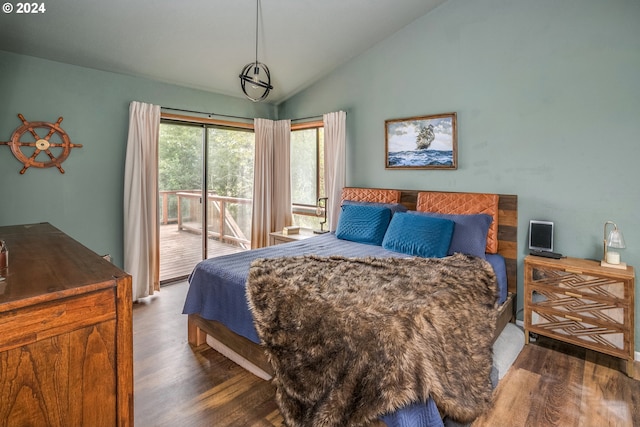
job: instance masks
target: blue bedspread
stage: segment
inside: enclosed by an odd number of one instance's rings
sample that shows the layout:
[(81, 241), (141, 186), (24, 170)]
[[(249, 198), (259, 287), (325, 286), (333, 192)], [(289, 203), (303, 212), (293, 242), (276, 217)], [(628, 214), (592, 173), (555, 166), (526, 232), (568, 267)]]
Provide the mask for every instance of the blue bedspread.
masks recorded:
[[(302, 240), (205, 260), (198, 264), (188, 279), (190, 284), (183, 311), (184, 314), (197, 314), (206, 319), (219, 321), (234, 332), (254, 342), (260, 343), (247, 303), (245, 286), (251, 261), (260, 258), (273, 258), (289, 256), (315, 255), (322, 256), (338, 255), (348, 257), (408, 257), (404, 254), (386, 250), (380, 246), (368, 245), (337, 239), (332, 232)], [(382, 418), (389, 427), (434, 427), (443, 425), (434, 402), (430, 400), (426, 403), (417, 403)], [(505, 300), (507, 295), (506, 272), (503, 258), (498, 255), (488, 255), (487, 260), (491, 263), (498, 278), (501, 303)]]

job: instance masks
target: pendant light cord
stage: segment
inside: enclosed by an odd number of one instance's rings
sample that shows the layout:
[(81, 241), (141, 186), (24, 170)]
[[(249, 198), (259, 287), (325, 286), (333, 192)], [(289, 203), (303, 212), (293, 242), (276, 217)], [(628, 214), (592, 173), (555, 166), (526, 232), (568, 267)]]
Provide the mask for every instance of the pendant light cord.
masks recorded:
[(257, 65), (258, 61), (258, 38), (259, 18), (259, 0), (256, 0), (256, 45), (255, 52), (256, 50), (255, 57), (255, 62)]
[[(255, 59), (254, 63), (250, 63), (245, 66), (239, 76), (243, 93), (250, 99), (255, 102), (258, 102), (265, 99), (273, 88), (271, 81), (270, 73), (268, 67), (264, 64), (258, 62), (259, 27), (260, 5), (260, 1), (256, 0), (256, 15), (255, 38)], [(258, 89), (258, 87), (264, 89), (264, 93), (260, 97), (250, 95), (247, 91), (246, 84), (250, 85), (252, 89)], [(260, 75), (263, 74), (264, 78)]]

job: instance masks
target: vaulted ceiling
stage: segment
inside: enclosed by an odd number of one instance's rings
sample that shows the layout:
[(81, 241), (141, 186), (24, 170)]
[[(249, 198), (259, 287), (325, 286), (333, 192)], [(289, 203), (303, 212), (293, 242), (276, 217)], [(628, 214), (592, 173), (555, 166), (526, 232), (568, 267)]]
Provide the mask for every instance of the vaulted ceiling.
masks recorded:
[[(8, 51), (96, 69), (132, 75), (242, 98), (238, 76), (244, 65), (255, 60), (256, 0), (55, 0), (40, 2), (45, 10), (39, 13), (19, 14), (15, 1), (12, 13), (0, 12), (0, 50)], [(310, 85), (336, 68), (435, 8), (447, 0), (261, 0), (260, 5), (260, 22), (258, 60), (267, 64), (271, 72), (274, 89), (266, 101), (277, 104)]]

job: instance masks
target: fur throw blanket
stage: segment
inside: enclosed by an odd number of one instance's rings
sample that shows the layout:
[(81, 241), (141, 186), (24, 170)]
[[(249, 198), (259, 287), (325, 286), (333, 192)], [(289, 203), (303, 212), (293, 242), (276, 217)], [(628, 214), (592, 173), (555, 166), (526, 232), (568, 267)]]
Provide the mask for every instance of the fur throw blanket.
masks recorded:
[(287, 427), (362, 426), (384, 414), (415, 402), (433, 398), (441, 413), (461, 422), (469, 422), (486, 410), (491, 400), (492, 343), (495, 330), (497, 290), (495, 274), (489, 263), (479, 258), (458, 254), (444, 259), (411, 258), (407, 259), (386, 259), (307, 256), (256, 260), (252, 263), (247, 284), (247, 294), (257, 330), (274, 371), (276, 398)]

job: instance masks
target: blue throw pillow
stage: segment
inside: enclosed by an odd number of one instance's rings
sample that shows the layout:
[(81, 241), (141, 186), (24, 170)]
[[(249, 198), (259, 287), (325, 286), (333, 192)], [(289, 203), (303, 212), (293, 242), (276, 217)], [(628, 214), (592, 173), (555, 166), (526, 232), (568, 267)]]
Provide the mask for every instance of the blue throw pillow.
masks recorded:
[(381, 245), (391, 218), (391, 210), (385, 207), (365, 205), (343, 205), (336, 231), (336, 238), (372, 245)]
[(347, 200), (343, 200), (341, 205), (355, 205), (376, 206), (385, 207), (390, 209), (392, 215), (398, 212), (405, 212), (408, 210), (407, 207), (399, 203), (389, 203), (369, 202), (357, 201)]
[(454, 229), (454, 222), (450, 220), (425, 216), (413, 215), (406, 213), (397, 213), (393, 217), (384, 237), (382, 245), (385, 249), (406, 254), (428, 258), (440, 258), (447, 255)]
[(486, 260), (486, 243), (488, 231), (493, 219), (490, 215), (484, 214), (445, 214), (426, 212), (421, 212), (411, 211), (410, 213), (414, 215), (425, 216), (436, 218), (442, 218), (451, 220), (455, 222), (455, 226), (448, 254), (461, 253), (480, 257)]

